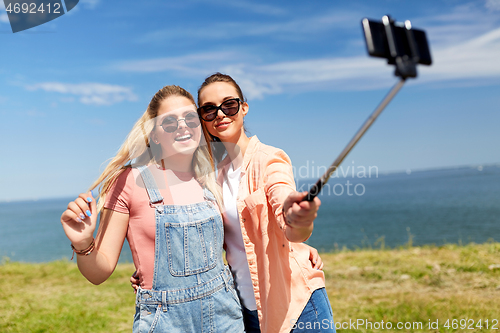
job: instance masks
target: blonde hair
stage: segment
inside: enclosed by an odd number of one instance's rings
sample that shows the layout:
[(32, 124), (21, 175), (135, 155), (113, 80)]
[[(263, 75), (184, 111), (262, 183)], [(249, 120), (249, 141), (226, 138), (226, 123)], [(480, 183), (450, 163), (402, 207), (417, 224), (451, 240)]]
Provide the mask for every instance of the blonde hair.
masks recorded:
[[(135, 124), (117, 153), (111, 160), (97, 180), (91, 185), (90, 190), (94, 189), (100, 185), (99, 192), (99, 198), (97, 207), (100, 212), (103, 208), (105, 199), (115, 181), (122, 172), (133, 165), (146, 165), (150, 163), (159, 163), (161, 159), (161, 149), (159, 144), (156, 144), (149, 138), (154, 128), (154, 120), (157, 116), (162, 102), (169, 97), (178, 96), (187, 98), (195, 104), (194, 99), (191, 94), (181, 87), (173, 85), (169, 85), (162, 88), (154, 95), (147, 109), (141, 117)], [(222, 206), (222, 196), (220, 187), (217, 183), (215, 177), (213, 161), (207, 145), (200, 144), (195, 151), (193, 156), (192, 165), (197, 181), (213, 193), (220, 209)]]

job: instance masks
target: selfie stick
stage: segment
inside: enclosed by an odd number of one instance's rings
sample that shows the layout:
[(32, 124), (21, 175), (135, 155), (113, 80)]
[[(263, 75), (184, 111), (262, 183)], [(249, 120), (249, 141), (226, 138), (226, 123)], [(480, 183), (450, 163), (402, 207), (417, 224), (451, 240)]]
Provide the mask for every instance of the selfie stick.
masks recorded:
[[(403, 54), (397, 46), (394, 33), (394, 22), (389, 16), (385, 16), (381, 19), (384, 26), (390, 53), (389, 63), (396, 65), (395, 75), (401, 78), (393, 87), (383, 100), (362, 126), (344, 149), (323, 175), (311, 188), (302, 201), (311, 201), (315, 198), (344, 159), (373, 123), (402, 87), (408, 77), (417, 77), (416, 66), (418, 62), (418, 50), (416, 50), (416, 43), (410, 29), (411, 25), (408, 20), (405, 25), (410, 49), (414, 57), (409, 57)], [(370, 33), (367, 19), (362, 20), (365, 36)]]
[(338, 167), (344, 159), (380, 114), (398, 92), (406, 81), (403, 77), (391, 90), (384, 99), (370, 116), (344, 149), (319, 180), (312, 186), (307, 195), (302, 201), (311, 201), (318, 195), (322, 188), (325, 183), (327, 183), (332, 174), (336, 171)]

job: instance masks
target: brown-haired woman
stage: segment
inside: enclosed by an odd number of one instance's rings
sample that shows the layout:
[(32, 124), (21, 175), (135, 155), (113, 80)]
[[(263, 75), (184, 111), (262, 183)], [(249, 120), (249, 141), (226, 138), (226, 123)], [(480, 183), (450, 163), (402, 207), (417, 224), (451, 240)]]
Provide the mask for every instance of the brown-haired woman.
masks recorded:
[(246, 331), (263, 332), (335, 332), (330, 304), (326, 292), (323, 272), (312, 267), (309, 261), (309, 248), (302, 242), (309, 238), (313, 230), (313, 224), (321, 201), (316, 197), (313, 202), (301, 201), (306, 193), (296, 192), (291, 163), (284, 151), (261, 143), (256, 136), (249, 138), (245, 131), (243, 119), (249, 113), (249, 107), (238, 84), (228, 75), (217, 73), (208, 77), (198, 90), (198, 110), (207, 142), (213, 143), (209, 146), (212, 157), (218, 164), (218, 181), (223, 187), (225, 242), (226, 256), (234, 276), (244, 313)]

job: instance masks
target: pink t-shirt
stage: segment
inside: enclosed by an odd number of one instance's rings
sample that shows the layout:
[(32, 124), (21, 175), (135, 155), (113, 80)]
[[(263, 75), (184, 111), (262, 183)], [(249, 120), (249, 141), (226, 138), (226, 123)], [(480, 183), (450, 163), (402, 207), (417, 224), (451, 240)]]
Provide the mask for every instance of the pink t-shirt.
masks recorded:
[[(155, 209), (150, 206), (148, 194), (138, 170), (134, 168), (126, 168), (119, 176), (110, 190), (105, 200), (104, 207), (122, 213), (129, 214), (129, 221), (127, 233), (127, 239), (130, 245), (133, 260), (140, 277), (140, 286), (145, 289), (151, 289), (153, 280), (155, 249)], [(166, 205), (185, 205), (205, 201), (202, 187), (194, 177), (193, 173), (175, 172), (171, 170), (162, 170), (155, 166), (149, 166), (158, 187)]]

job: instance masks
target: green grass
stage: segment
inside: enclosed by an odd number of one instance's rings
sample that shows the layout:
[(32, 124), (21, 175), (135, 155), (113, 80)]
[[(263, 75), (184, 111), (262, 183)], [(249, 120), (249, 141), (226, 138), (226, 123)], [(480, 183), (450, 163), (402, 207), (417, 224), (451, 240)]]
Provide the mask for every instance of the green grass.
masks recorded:
[[(483, 244), (453, 245), (421, 247), (407, 247), (396, 249), (360, 249), (356, 251), (340, 251), (321, 254), (324, 262), (327, 288), (335, 320), (339, 324), (362, 320), (377, 324), (391, 322), (393, 329), (366, 330), (364, 325), (353, 329), (342, 329), (338, 332), (491, 332), (491, 320), (500, 320), (500, 269), (490, 265), (500, 264), (500, 242)], [(61, 261), (42, 264), (25, 264), (5, 260), (0, 266), (1, 291), (0, 296), (0, 332), (131, 332), (135, 295), (130, 286), (129, 277), (134, 270), (133, 264), (120, 264), (110, 279), (100, 286), (93, 286), (81, 275), (73, 262)], [(421, 322), (423, 329), (394, 329), (398, 322), (405, 323)], [(460, 319), (474, 320), (474, 329), (460, 329)], [(439, 319), (439, 329), (428, 329), (429, 319), (432, 323)], [(475, 326), (481, 318), (484, 327), (479, 330)], [(457, 320), (458, 330), (451, 327), (453, 318)], [(443, 327), (449, 318), (450, 329)], [(489, 320), (489, 330), (484, 325), (485, 319)], [(500, 332), (500, 322), (497, 326)]]
[(95, 287), (83, 277), (74, 263), (62, 261), (42, 264), (28, 264), (12, 262), (7, 262), (0, 266), (0, 280), (2, 284), (0, 295), (0, 332), (131, 332), (135, 296), (128, 280), (134, 269), (133, 264), (123, 264), (119, 265), (110, 279), (101, 285)]
[[(499, 322), (496, 326), (500, 330), (500, 269), (490, 265), (500, 264), (500, 243), (487, 243), (482, 245), (470, 244), (465, 246), (449, 245), (438, 247), (411, 247), (389, 250), (360, 250), (352, 252), (343, 251), (333, 254), (323, 254), (328, 294), (332, 305), (335, 321), (340, 323), (359, 320), (374, 322), (390, 321), (394, 329), (398, 322), (405, 323), (421, 322), (423, 329), (383, 330), (379, 331), (419, 332), (491, 332), (491, 322), (494, 318)], [(474, 323), (474, 330), (460, 327), (461, 319), (472, 319)], [(341, 332), (371, 332), (361, 325), (358, 329), (346, 329)], [(428, 328), (429, 321), (439, 321), (439, 329), (435, 330)], [(483, 324), (482, 330), (475, 327), (480, 318)], [(458, 328), (453, 330), (453, 318), (458, 321)], [(490, 327), (486, 329), (483, 322), (489, 319)], [(449, 318), (450, 329), (443, 327)], [(466, 327), (470, 327), (472, 321), (468, 320)]]

